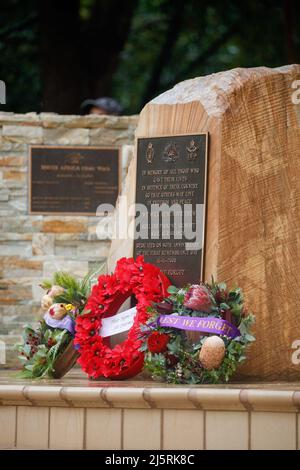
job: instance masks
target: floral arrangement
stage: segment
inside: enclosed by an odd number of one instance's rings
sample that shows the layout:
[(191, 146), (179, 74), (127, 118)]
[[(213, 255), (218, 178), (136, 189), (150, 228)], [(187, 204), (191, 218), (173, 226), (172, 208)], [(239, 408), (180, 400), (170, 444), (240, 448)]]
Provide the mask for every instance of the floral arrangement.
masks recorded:
[[(145, 263), (143, 257), (139, 256), (135, 260), (131, 258), (123, 258), (118, 261), (114, 274), (100, 276), (93, 288), (82, 315), (76, 319), (76, 328), (75, 343), (78, 347), (80, 356), (78, 362), (86, 373), (93, 379), (100, 377), (105, 377), (113, 379), (123, 379), (132, 377), (140, 372), (143, 367), (144, 354), (140, 350), (141, 342), (140, 338), (141, 326), (145, 324), (149, 316), (148, 309), (154, 302), (160, 302), (167, 293), (166, 289), (170, 284), (159, 268), (149, 263)], [(126, 340), (112, 348), (108, 337), (101, 337), (101, 327), (103, 319), (115, 315), (125, 300), (134, 295), (136, 300), (136, 311), (132, 326), (128, 332)]]
[[(255, 339), (250, 332), (255, 317), (245, 309), (241, 288), (228, 289), (225, 283), (205, 283), (178, 288), (171, 286), (169, 281), (157, 267), (144, 261), (141, 255), (135, 259), (123, 258), (118, 261), (115, 271), (111, 275), (100, 274), (104, 267), (87, 274), (84, 279), (78, 280), (68, 273), (57, 272), (51, 281), (44, 281), (40, 286), (46, 291), (41, 300), (43, 315), (37, 328), (25, 325), (22, 344), (17, 345), (22, 368), (21, 376), (27, 378), (62, 377), (77, 361), (92, 380), (102, 376), (113, 379), (125, 379), (135, 376), (145, 367), (153, 379), (177, 384), (220, 383), (227, 382), (237, 369), (238, 365), (246, 359), (246, 348)], [(125, 300), (134, 296), (136, 303), (132, 313), (132, 323), (125, 340), (113, 348), (110, 344), (110, 337), (102, 334), (103, 319), (115, 316)]]
[[(15, 345), (19, 353), (18, 357), (22, 365), (22, 371), (19, 375), (24, 378), (33, 378), (56, 377), (64, 375), (74, 364), (79, 355), (73, 347), (73, 341), (75, 330), (75, 320), (83, 311), (92, 286), (96, 282), (99, 269), (87, 274), (83, 280), (79, 280), (67, 273), (63, 272), (59, 272), (55, 273), (52, 281), (44, 281), (40, 286), (46, 291), (41, 300), (41, 305), (43, 312), (43, 317), (36, 328), (28, 324), (24, 328), (22, 344)], [(63, 365), (63, 371), (59, 373), (57, 371), (58, 360), (63, 358), (64, 354), (69, 347), (68, 364)]]
[[(179, 289), (173, 286), (168, 287), (169, 296), (162, 302), (154, 304), (149, 310), (151, 315), (146, 324), (142, 329), (140, 351), (145, 353), (145, 367), (150, 373), (153, 379), (178, 384), (187, 384), (221, 383), (227, 382), (237, 369), (238, 365), (246, 359), (245, 352), (247, 345), (256, 339), (250, 333), (251, 326), (254, 322), (254, 316), (247, 311), (244, 305), (242, 291), (238, 288), (228, 290), (225, 283), (217, 283), (212, 279), (211, 284), (193, 285)], [(198, 331), (198, 339), (192, 341), (189, 331)]]

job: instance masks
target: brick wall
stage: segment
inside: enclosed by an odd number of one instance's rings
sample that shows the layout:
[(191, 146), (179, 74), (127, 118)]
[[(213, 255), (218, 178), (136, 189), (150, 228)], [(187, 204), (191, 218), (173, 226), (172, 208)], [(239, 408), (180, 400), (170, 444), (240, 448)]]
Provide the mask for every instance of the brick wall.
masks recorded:
[(38, 319), (41, 314), (39, 306), (41, 290), (38, 286), (41, 278), (49, 278), (55, 270), (62, 269), (80, 275), (85, 273), (95, 263), (105, 261), (109, 251), (110, 242), (98, 240), (95, 233), (96, 225), (99, 220), (95, 217), (28, 215), (28, 148), (30, 144), (61, 145), (122, 146), (122, 165), (124, 178), (129, 161), (138, 116), (63, 116), (50, 113), (37, 114), (33, 113), (22, 115), (10, 113), (0, 113), (0, 339), (6, 343), (6, 364), (0, 367), (15, 366), (16, 356), (12, 349), (12, 345), (19, 340), (23, 325)]

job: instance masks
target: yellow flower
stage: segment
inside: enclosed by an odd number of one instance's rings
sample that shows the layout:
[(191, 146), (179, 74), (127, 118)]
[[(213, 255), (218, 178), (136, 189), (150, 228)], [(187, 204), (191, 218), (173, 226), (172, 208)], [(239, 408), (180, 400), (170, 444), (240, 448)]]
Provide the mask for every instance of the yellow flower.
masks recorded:
[(75, 306), (71, 304), (67, 304), (66, 303), (65, 308), (67, 311), (71, 311), (71, 310), (75, 309)]

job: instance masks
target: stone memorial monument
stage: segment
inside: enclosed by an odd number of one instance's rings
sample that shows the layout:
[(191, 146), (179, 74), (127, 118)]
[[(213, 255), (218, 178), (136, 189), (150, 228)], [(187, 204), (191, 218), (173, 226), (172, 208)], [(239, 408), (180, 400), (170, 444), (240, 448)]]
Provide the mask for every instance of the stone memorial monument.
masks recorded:
[[(239, 284), (245, 293), (247, 301), (256, 316), (255, 342), (250, 349), (247, 362), (240, 370), (240, 377), (249, 380), (296, 380), (300, 378), (300, 352), (296, 349), (300, 342), (300, 298), (299, 294), (300, 276), (299, 238), (300, 216), (300, 107), (296, 92), (300, 77), (300, 64), (271, 69), (262, 67), (250, 69), (236, 69), (190, 80), (183, 82), (149, 102), (141, 112), (135, 138), (152, 139), (163, 136), (170, 138), (178, 135), (209, 134), (207, 193), (203, 280), (210, 280), (212, 274), (216, 280), (225, 280), (230, 285)], [(113, 241), (110, 257), (110, 268), (119, 257), (133, 254), (133, 240)], [(142, 175), (136, 172), (136, 158), (129, 169), (125, 190), (130, 202), (135, 199), (135, 179), (140, 186)], [(199, 281), (199, 272), (195, 271), (194, 283)], [(151, 160), (152, 150), (148, 148), (148, 159)], [(138, 169), (141, 156), (137, 150)]]

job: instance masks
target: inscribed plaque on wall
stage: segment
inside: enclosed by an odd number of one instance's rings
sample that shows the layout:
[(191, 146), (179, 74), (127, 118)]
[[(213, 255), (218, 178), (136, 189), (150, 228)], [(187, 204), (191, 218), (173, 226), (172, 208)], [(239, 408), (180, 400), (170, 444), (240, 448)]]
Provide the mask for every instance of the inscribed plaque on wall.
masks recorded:
[(33, 214), (62, 214), (95, 215), (97, 208), (100, 204), (106, 203), (115, 205), (119, 193), (120, 175), (119, 148), (48, 146), (31, 146), (29, 160), (29, 212)]
[[(202, 279), (205, 224), (208, 134), (194, 134), (192, 135), (180, 135), (145, 138), (139, 138), (137, 144), (137, 164), (136, 199), (137, 208), (136, 229), (136, 235), (134, 243), (134, 256), (144, 255), (146, 261), (156, 264), (169, 278), (173, 284), (178, 286), (190, 283), (195, 283)], [(142, 207), (148, 208), (146, 213)]]

